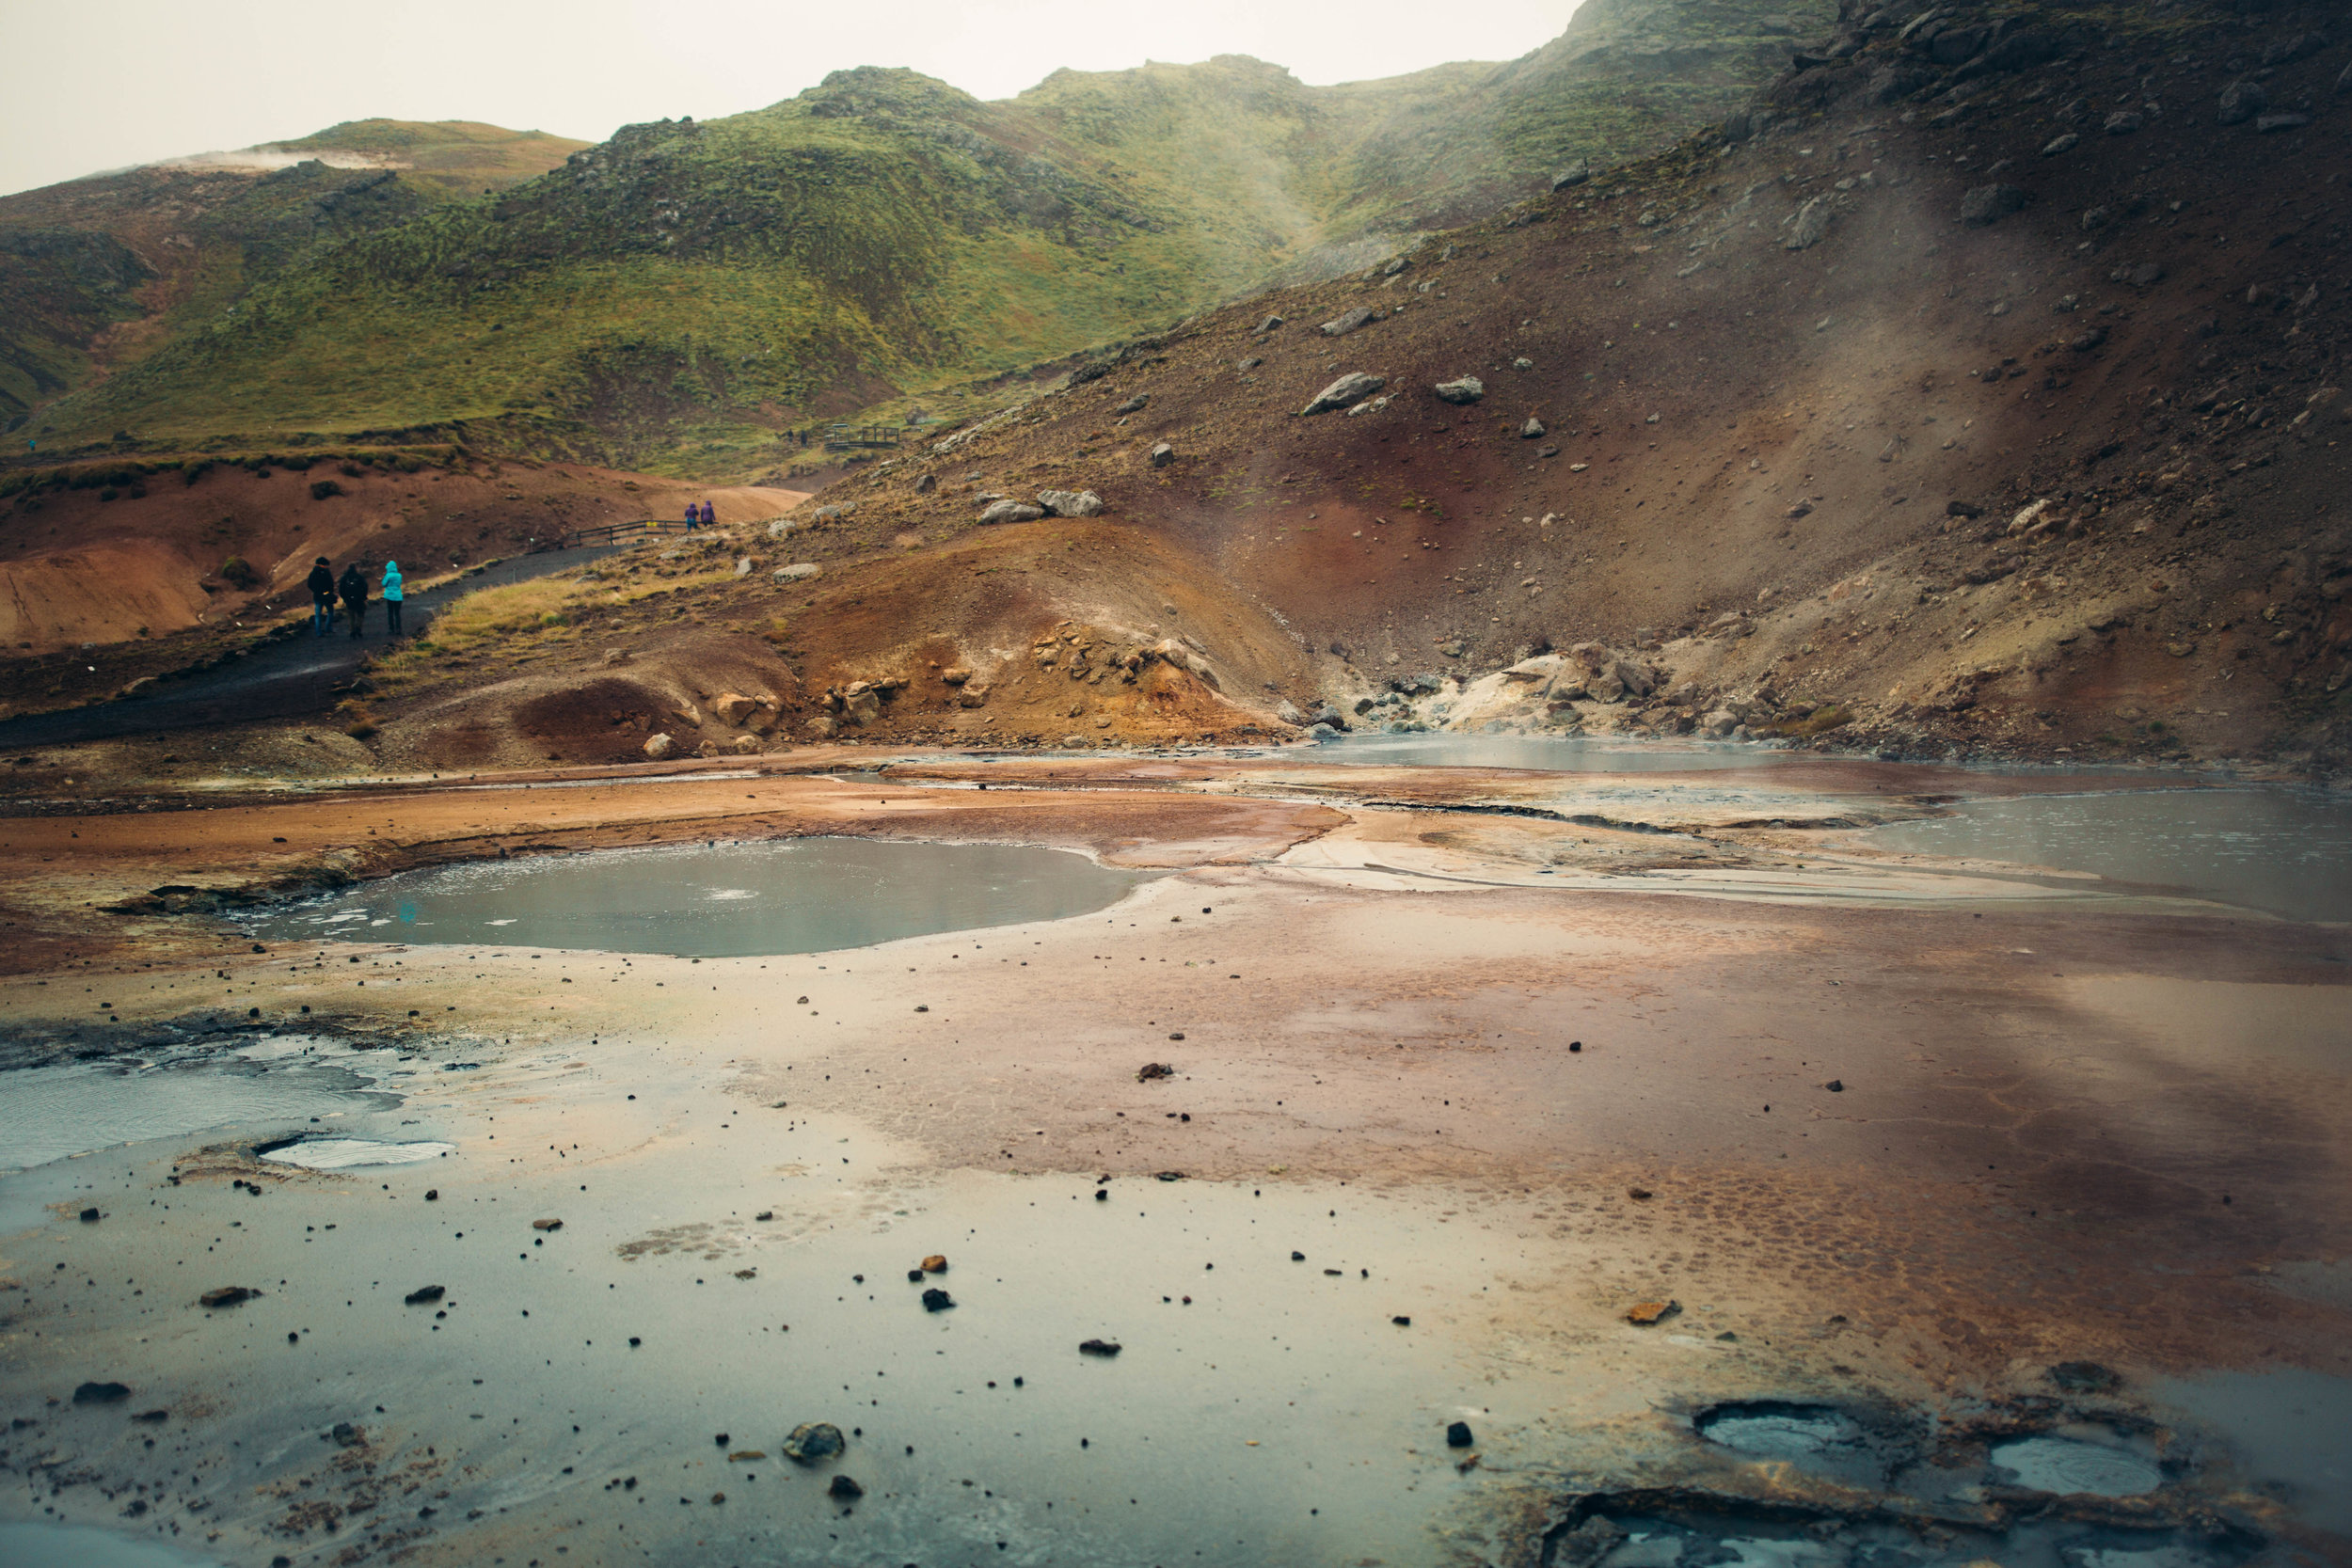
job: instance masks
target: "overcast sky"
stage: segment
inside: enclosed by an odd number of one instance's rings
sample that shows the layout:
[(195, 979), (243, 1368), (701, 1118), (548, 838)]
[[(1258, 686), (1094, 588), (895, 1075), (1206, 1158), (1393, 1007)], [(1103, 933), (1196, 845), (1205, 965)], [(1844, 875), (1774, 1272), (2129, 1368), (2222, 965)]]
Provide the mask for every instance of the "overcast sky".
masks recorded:
[(1389, 76), (1455, 59), (1513, 59), (1560, 34), (1578, 0), (1180, 0), (1158, 6), (1121, 0), (380, 0), (370, 6), (311, 0), (5, 0), (8, 65), (0, 70), (0, 193), (135, 164), (299, 136), (348, 119), (473, 119), (595, 140), (629, 122), (690, 115), (707, 119), (790, 98), (834, 69), (865, 64), (913, 67), (986, 99), (1011, 96), (1061, 66), (1101, 71), (1239, 52), (1285, 65), (1310, 84)]

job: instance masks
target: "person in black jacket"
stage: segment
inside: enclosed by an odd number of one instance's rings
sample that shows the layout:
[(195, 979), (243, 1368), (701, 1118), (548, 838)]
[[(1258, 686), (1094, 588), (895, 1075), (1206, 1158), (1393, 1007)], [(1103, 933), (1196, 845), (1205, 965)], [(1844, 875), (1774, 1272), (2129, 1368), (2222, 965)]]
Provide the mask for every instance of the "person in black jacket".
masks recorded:
[(367, 582), (356, 562), (347, 566), (337, 585), (352, 628), (350, 636), (354, 639), (361, 638), (368, 594)]
[(322, 638), (327, 635), (335, 616), (336, 581), (326, 558), (317, 558), (306, 582), (313, 603), (313, 628), (315, 636)]

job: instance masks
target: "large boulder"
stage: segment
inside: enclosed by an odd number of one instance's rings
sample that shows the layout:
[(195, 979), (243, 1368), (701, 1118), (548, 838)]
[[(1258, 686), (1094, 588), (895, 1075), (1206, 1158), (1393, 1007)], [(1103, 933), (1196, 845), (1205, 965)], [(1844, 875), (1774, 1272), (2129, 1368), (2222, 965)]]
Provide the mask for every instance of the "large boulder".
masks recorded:
[(728, 726), (741, 727), (760, 706), (756, 700), (739, 693), (729, 692), (722, 694), (711, 703), (711, 711)]
[(1834, 214), (1830, 198), (1824, 195), (1805, 201), (1794, 214), (1784, 247), (1792, 250), (1808, 249), (1827, 235)]
[(2254, 118), (2268, 106), (2267, 90), (2256, 82), (2240, 80), (2232, 82), (2222, 89), (2218, 96), (2217, 120), (2222, 125), (2235, 125)]
[(979, 515), (977, 522), (983, 525), (1021, 522), (1036, 520), (1046, 515), (1042, 508), (1009, 499), (1003, 499), (990, 505)]
[(1383, 377), (1362, 372), (1348, 372), (1323, 388), (1301, 411), (1302, 416), (1311, 416), (1336, 409), (1345, 408), (1376, 393), (1386, 385)]
[(1466, 375), (1454, 380), (1437, 384), (1433, 389), (1438, 398), (1450, 404), (1465, 405), (1476, 403), (1484, 396), (1485, 388), (1482, 381), (1478, 377)]
[(644, 755), (652, 760), (663, 760), (672, 755), (675, 749), (675, 743), (672, 736), (664, 732), (651, 736), (643, 745)]
[(2019, 187), (2005, 183), (1990, 183), (1971, 188), (1963, 194), (1960, 214), (1963, 223), (1971, 227), (1984, 227), (2020, 210), (2030, 201), (2030, 194)]
[(1166, 467), (1171, 466), (1176, 458), (1176, 451), (1170, 443), (1163, 441), (1154, 444), (1150, 452), (1150, 463), (1152, 467)]
[(1050, 489), (1039, 492), (1038, 502), (1047, 515), (1069, 517), (1083, 517), (1100, 515), (1105, 507), (1100, 497), (1092, 491), (1074, 492)]
[(1579, 159), (1571, 162), (1552, 177), (1551, 189), (1555, 192), (1585, 183), (1589, 177), (1589, 167), (1586, 160)]

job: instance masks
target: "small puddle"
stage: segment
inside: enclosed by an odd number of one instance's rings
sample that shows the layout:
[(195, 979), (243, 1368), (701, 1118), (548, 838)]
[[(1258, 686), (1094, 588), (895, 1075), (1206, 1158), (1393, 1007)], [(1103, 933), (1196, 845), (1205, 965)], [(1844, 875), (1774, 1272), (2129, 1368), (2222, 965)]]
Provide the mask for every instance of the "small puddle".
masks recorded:
[(1705, 1439), (1745, 1455), (1769, 1459), (1801, 1461), (1821, 1456), (1836, 1449), (1855, 1448), (1865, 1440), (1862, 1427), (1853, 1419), (1829, 1407), (1769, 1402), (1724, 1406), (1702, 1414), (1693, 1424)]
[(369, 1089), (374, 1079), (356, 1069), (334, 1046), (321, 1045), (322, 1054), (306, 1053), (304, 1040), (280, 1037), (229, 1053), (196, 1049), (138, 1062), (72, 1063), (0, 1073), (0, 1171), (23, 1170), (102, 1149), (231, 1126), (362, 1115), (399, 1104), (397, 1098)]
[(454, 1144), (428, 1141), (390, 1143), (347, 1138), (303, 1139), (258, 1151), (261, 1159), (323, 1172), (412, 1164), (436, 1160), (455, 1152)]
[(816, 838), (606, 851), (445, 866), (401, 874), (330, 896), (285, 905), (240, 923), (261, 941), (373, 940), (654, 953), (709, 958), (831, 951), (945, 931), (1064, 918), (1105, 908), (1157, 874), (1104, 867), (1076, 852), (1035, 847)]
[(2010, 1483), (2026, 1489), (2060, 1496), (2087, 1495), (2112, 1497), (2140, 1497), (2161, 1488), (2165, 1479), (2156, 1465), (2128, 1451), (2065, 1437), (2038, 1435), (1994, 1446), (1990, 1457), (1994, 1469), (2011, 1478)]
[(2281, 787), (2109, 792), (1962, 802), (1943, 816), (1893, 824), (1861, 833), (1856, 840), (1878, 849), (2014, 863), (2020, 867), (2093, 874), (2125, 890), (2182, 893), (2304, 921), (2352, 921), (2352, 796), (2314, 789)]

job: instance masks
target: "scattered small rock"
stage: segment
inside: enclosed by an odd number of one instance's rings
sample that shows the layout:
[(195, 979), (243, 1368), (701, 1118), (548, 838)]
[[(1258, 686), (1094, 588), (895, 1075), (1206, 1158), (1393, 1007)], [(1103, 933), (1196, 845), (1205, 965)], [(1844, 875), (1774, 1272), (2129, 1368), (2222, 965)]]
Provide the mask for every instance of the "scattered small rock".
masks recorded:
[(199, 1305), (206, 1308), (220, 1308), (237, 1306), (262, 1293), (258, 1290), (238, 1286), (220, 1288), (205, 1291), (199, 1297)]
[(411, 1305), (428, 1304), (441, 1300), (446, 1295), (446, 1287), (435, 1283), (408, 1292), (404, 1298), (405, 1304)]
[(930, 1288), (922, 1291), (921, 1304), (927, 1312), (936, 1312), (952, 1308), (957, 1305), (946, 1291), (937, 1288)]
[(1367, 307), (1358, 307), (1320, 325), (1319, 330), (1330, 338), (1343, 336), (1382, 318), (1381, 313)]
[(1042, 508), (1009, 499), (996, 501), (986, 508), (977, 518), (978, 524), (987, 525), (1037, 520), (1045, 515)]
[(1474, 1441), (1472, 1431), (1466, 1421), (1457, 1420), (1449, 1424), (1446, 1431), (1447, 1447), (1459, 1449), (1470, 1447)]
[(1412, 1319), (1407, 1315), (1394, 1315), (1391, 1321), (1393, 1325), (1410, 1327)]
[(122, 1402), (129, 1398), (131, 1391), (127, 1386), (117, 1382), (85, 1382), (77, 1386), (72, 1396), (72, 1402), (77, 1405), (91, 1404), (109, 1404)]
[(1629, 1198), (1637, 1201), (1646, 1201), (1653, 1197), (1654, 1194), (1650, 1190), (1637, 1186), (1629, 1188), (1626, 1193)]
[(1137, 1082), (1150, 1082), (1162, 1079), (1173, 1078), (1176, 1070), (1168, 1064), (1153, 1062), (1148, 1063), (1136, 1072)]
[(1437, 384), (1433, 389), (1436, 396), (1446, 403), (1460, 405), (1474, 404), (1483, 398), (1485, 389), (1482, 382), (1477, 376), (1466, 376)]
[(1090, 1338), (1082, 1342), (1078, 1348), (1081, 1354), (1108, 1357), (1118, 1355), (1122, 1348), (1120, 1342), (1099, 1338)]
[(1163, 441), (1154, 444), (1150, 452), (1151, 466), (1154, 467), (1166, 467), (1172, 465), (1176, 457), (1175, 450), (1170, 443)]
[(1522, 439), (1539, 439), (1547, 434), (1547, 429), (1539, 418), (1530, 417), (1520, 428), (1519, 435)]
[(1678, 1314), (1680, 1310), (1678, 1303), (1670, 1299), (1665, 1301), (1641, 1302), (1634, 1305), (1623, 1314), (1623, 1320), (1636, 1326), (1651, 1326), (1669, 1317)]
[(1824, 1089), (1833, 1093), (1844, 1093), (1844, 1086), (1840, 1079), (1833, 1079), (1823, 1085)]
[(364, 1445), (367, 1439), (363, 1429), (350, 1422), (337, 1422), (331, 1430), (332, 1440), (341, 1448), (352, 1448)]
[(562, 1229), (564, 1223), (561, 1218), (542, 1218), (532, 1221), (532, 1228), (538, 1231), (550, 1232)]
[(808, 1465), (839, 1455), (846, 1450), (846, 1442), (838, 1427), (827, 1422), (802, 1423), (792, 1430), (780, 1447), (784, 1455), (798, 1464)]
[(865, 1490), (862, 1485), (847, 1475), (837, 1473), (831, 1478), (828, 1493), (831, 1497), (842, 1500), (853, 1499), (864, 1496)]
[(80, 1222), (86, 1224), (92, 1224), (99, 1223), (103, 1217), (102, 1212), (94, 1207), (82, 1209), (78, 1217)]
[(926, 1274), (943, 1274), (948, 1271), (948, 1259), (943, 1255), (928, 1255), (921, 1260), (920, 1269)]

